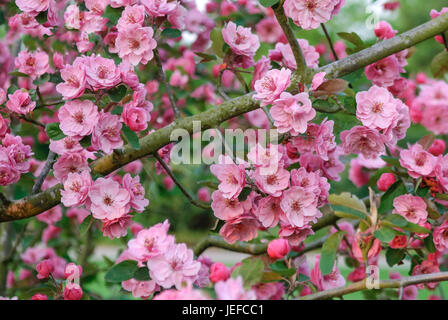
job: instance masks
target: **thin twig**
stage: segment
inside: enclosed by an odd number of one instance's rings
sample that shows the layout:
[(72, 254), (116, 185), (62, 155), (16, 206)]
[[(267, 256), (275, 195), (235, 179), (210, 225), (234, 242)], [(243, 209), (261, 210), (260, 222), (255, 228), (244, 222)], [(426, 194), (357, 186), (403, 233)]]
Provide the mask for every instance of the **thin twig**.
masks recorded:
[(445, 32), (442, 32), (441, 34), (445, 48), (446, 48), (447, 51), (448, 49), (448, 43), (447, 38)]
[(155, 48), (153, 52), (154, 52), (154, 58), (156, 62), (157, 66), (159, 70), (159, 76), (162, 82), (163, 82), (167, 92), (171, 106), (175, 114), (175, 117), (178, 118), (180, 117), (180, 113), (175, 101), (173, 93), (169, 84), (166, 78), (166, 76), (163, 69), (162, 63), (160, 59), (159, 53), (157, 48)]
[(18, 115), (18, 118), (23, 120), (25, 121), (41, 127), (44, 128), (45, 128), (45, 125), (42, 123), (38, 121), (27, 117), (23, 115)]
[(192, 197), (176, 178), (171, 170), (163, 160), (157, 152), (156, 153), (155, 151), (154, 156), (157, 160), (162, 166), (165, 170), (168, 175), (170, 176), (173, 181), (192, 204), (197, 207), (204, 209), (208, 209), (211, 207), (210, 206), (203, 203), (197, 201), (192, 198)]
[[(448, 279), (448, 272), (439, 272), (441, 273), (424, 274), (403, 278), (396, 280), (384, 280), (382, 281), (378, 280), (379, 289), (394, 288), (398, 288), (416, 284), (447, 281)], [(324, 291), (298, 298), (298, 300), (313, 300), (328, 299), (336, 297), (340, 297), (344, 295), (368, 289), (366, 284), (366, 280), (363, 280), (344, 287), (332, 289)]]
[(51, 169), (54, 162), (56, 158), (56, 154), (54, 152), (50, 151), (49, 151), (47, 159), (45, 164), (40, 174), (37, 178), (35, 183), (32, 188), (31, 194), (33, 195), (39, 193), (41, 189), (42, 185)]
[(328, 42), (333, 55), (335, 60), (338, 61), (339, 59), (337, 54), (334, 48), (333, 43), (329, 34), (324, 23), (321, 23), (321, 26)]

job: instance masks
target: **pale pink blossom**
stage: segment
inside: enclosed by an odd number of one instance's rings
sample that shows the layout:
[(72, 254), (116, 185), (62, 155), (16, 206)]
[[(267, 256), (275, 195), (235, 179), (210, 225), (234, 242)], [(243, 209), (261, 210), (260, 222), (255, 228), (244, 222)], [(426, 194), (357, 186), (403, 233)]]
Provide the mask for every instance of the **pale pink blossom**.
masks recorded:
[(29, 75), (32, 80), (39, 77), (45, 73), (49, 71), (49, 59), (48, 54), (42, 51), (37, 51), (31, 52), (25, 51), (21, 51), (15, 60), (15, 67), (18, 68), (18, 71)]
[(26, 145), (23, 142), (22, 137), (18, 136), (14, 136), (8, 133), (7, 133), (2, 140), (3, 147), (2, 150), (6, 152), (10, 159), (12, 164), (14, 164), (14, 169), (20, 172), (20, 173), (24, 173), (29, 172), (30, 168), (30, 159), (33, 154), (31, 147), (32, 146)]
[(432, 175), (435, 167), (437, 163), (437, 159), (431, 154), (425, 150), (423, 148), (420, 144), (416, 143), (406, 150), (402, 150), (400, 153), (400, 158), (399, 160), (401, 165), (408, 170), (408, 174), (412, 177), (416, 179), (423, 176), (428, 176)]
[(115, 149), (121, 148), (123, 145), (123, 141), (120, 134), (122, 126), (118, 116), (110, 113), (101, 111), (98, 121), (94, 127), (91, 140), (93, 149), (94, 148), (97, 150), (101, 150), (107, 154), (109, 154)]
[(236, 218), (243, 214), (244, 210), (243, 206), (237, 198), (233, 199), (226, 198), (221, 191), (217, 190), (212, 193), (212, 202), (211, 207), (215, 216), (222, 220), (227, 220), (231, 219)]
[(89, 172), (85, 171), (79, 173), (69, 173), (66, 180), (64, 182), (64, 188), (61, 192), (61, 201), (66, 207), (79, 206), (83, 205), (87, 201), (89, 192), (93, 182)]
[(307, 123), (315, 117), (316, 113), (309, 98), (308, 93), (305, 92), (292, 95), (288, 92), (283, 92), (278, 99), (274, 100), (270, 113), (274, 121), (274, 124), (280, 133), (290, 132), (294, 136), (300, 134), (305, 133), (307, 129)]
[(280, 70), (274, 69), (267, 72), (261, 79), (256, 81), (254, 86), (256, 93), (253, 98), (261, 101), (261, 105), (264, 106), (271, 104), (280, 97), (281, 93), (285, 91), (289, 85), (290, 81), (291, 71), (287, 69), (283, 68)]
[(443, 252), (448, 248), (448, 220), (445, 220), (441, 225), (435, 228), (434, 227), (433, 236), (434, 244), (438, 251)]
[(330, 20), (334, 11), (336, 6), (340, 7), (340, 1), (330, 0), (286, 0), (283, 5), (285, 12), (286, 16), (292, 19), (296, 25), (306, 30), (315, 29), (319, 27), (321, 23), (324, 23)]
[(340, 136), (342, 143), (342, 147), (345, 153), (348, 154), (354, 153), (363, 155), (366, 159), (373, 159), (377, 157), (385, 152), (384, 137), (377, 130), (362, 126), (356, 126), (351, 129), (341, 132)]
[(164, 254), (173, 243), (174, 245), (174, 236), (168, 235), (169, 225), (168, 219), (163, 222), (164, 223), (159, 223), (153, 226), (148, 229), (144, 229), (138, 232), (136, 238), (129, 241), (128, 244), (128, 250), (130, 255), (134, 257), (138, 260), (144, 262), (151, 258)]
[(255, 183), (259, 190), (266, 194), (273, 195), (271, 196), (277, 197), (281, 196), (283, 190), (284, 190), (289, 186), (289, 182), (290, 174), (288, 173), (290, 172), (279, 166), (275, 172), (271, 172), (267, 173), (264, 172), (264, 168), (258, 167), (253, 173), (253, 178)]
[(109, 89), (114, 87), (121, 82), (121, 72), (119, 67), (115, 64), (114, 60), (102, 57), (98, 55), (93, 54), (92, 56), (86, 57), (77, 58), (74, 64), (83, 63), (85, 68), (86, 76), (87, 83), (92, 87), (94, 91), (101, 89)]
[(218, 188), (220, 190), (223, 197), (229, 199), (233, 199), (237, 198), (246, 184), (245, 169), (243, 164), (235, 165), (237, 164), (227, 164), (224, 163), (220, 164), (215, 164), (210, 166), (210, 170), (213, 175), (220, 181)]
[(251, 29), (241, 26), (237, 26), (234, 22), (230, 21), (222, 30), (222, 35), (225, 41), (230, 47), (233, 52), (237, 55), (241, 55), (250, 57), (254, 56), (260, 45), (259, 40), (257, 35), (252, 34)]
[(149, 204), (149, 200), (145, 198), (145, 191), (143, 187), (140, 183), (140, 176), (130, 177), (132, 176), (128, 173), (122, 178), (122, 184), (125, 189), (127, 189), (130, 195), (130, 206), (138, 212), (142, 212)]
[(36, 106), (36, 102), (32, 101), (28, 92), (23, 90), (16, 90), (13, 94), (9, 94), (8, 96), (8, 100), (6, 103), (7, 108), (11, 111), (14, 112), (21, 114), (27, 114), (32, 111), (33, 111)]
[(115, 45), (119, 56), (124, 61), (129, 63), (135, 66), (140, 63), (145, 64), (149, 62), (153, 57), (153, 51), (157, 45), (157, 41), (153, 38), (154, 32), (151, 27), (144, 27), (136, 28), (131, 26), (124, 30), (120, 31), (115, 41)]
[(98, 108), (91, 100), (72, 100), (67, 102), (58, 110), (58, 118), (60, 122), (60, 128), (65, 135), (72, 137), (76, 139), (81, 139), (83, 136), (90, 135), (97, 124), (99, 119)]
[(90, 209), (94, 218), (99, 219), (107, 219), (112, 220), (120, 217), (128, 213), (130, 197), (129, 191), (119, 185), (119, 183), (112, 179), (98, 178), (91, 187), (89, 193), (90, 205)]
[[(287, 68), (295, 70), (297, 67), (296, 61), (292, 50), (290, 44), (281, 43), (277, 43), (274, 50), (269, 50), (269, 58), (274, 61), (280, 62)], [(308, 40), (304, 39), (297, 39), (299, 45), (302, 51), (307, 67), (313, 69), (318, 67), (319, 63), (319, 58), (320, 56), (315, 47), (309, 44)]]
[(173, 13), (179, 5), (177, 1), (173, 1), (169, 2), (168, 0), (140, 0), (141, 4), (145, 6), (146, 11), (150, 16), (155, 17), (160, 17)]
[(372, 86), (368, 91), (364, 91), (357, 93), (356, 98), (357, 105), (356, 116), (363, 124), (363, 125), (372, 129), (387, 129), (398, 117), (398, 113), (397, 108), (399, 104), (397, 100), (393, 98), (391, 94), (387, 89), (376, 86)]
[(253, 213), (261, 223), (263, 227), (267, 228), (271, 228), (276, 226), (280, 220), (284, 217), (284, 213), (280, 206), (280, 202), (281, 198), (279, 197), (267, 196), (260, 199)]
[(318, 218), (322, 216), (321, 212), (317, 208), (317, 197), (312, 193), (300, 187), (294, 186), (283, 192), (282, 199), (280, 205), (286, 216), (290, 224), (297, 227), (301, 228), (312, 223), (316, 222)]
[(134, 279), (130, 279), (122, 282), (122, 286), (124, 290), (131, 292), (133, 297), (137, 298), (141, 298), (145, 299), (155, 292), (159, 290), (159, 287), (156, 282), (152, 280), (146, 281), (139, 281)]
[(231, 244), (237, 241), (249, 241), (253, 239), (257, 236), (257, 232), (260, 225), (258, 221), (254, 216), (250, 215), (242, 215), (237, 218), (226, 220), (226, 222), (222, 227), (219, 232), (226, 242)]
[(50, 140), (50, 142), (49, 149), (53, 152), (59, 155), (62, 155), (69, 152), (77, 153), (78, 152), (82, 152), (83, 148), (77, 139), (72, 138), (74, 137), (66, 136), (65, 138), (58, 140)]
[(64, 99), (74, 99), (82, 96), (85, 90), (86, 86), (86, 73), (84, 67), (80, 64), (74, 64), (73, 66), (67, 65), (60, 71), (61, 78), (65, 81), (56, 85), (56, 90), (62, 95)]
[(40, 221), (44, 222), (50, 225), (57, 223), (62, 217), (62, 210), (61, 206), (58, 205), (36, 216), (36, 219)]
[(45, 11), (49, 8), (50, 0), (16, 0), (16, 4), (19, 9), (24, 12), (36, 15), (41, 12)]
[(284, 35), (284, 34), (281, 27), (277, 21), (275, 17), (268, 16), (263, 19), (257, 23), (256, 28), (257, 33), (259, 37), (262, 42), (275, 43), (279, 41)]
[(321, 72), (317, 73), (313, 76), (311, 89), (314, 91), (318, 89), (320, 85), (321, 85), (325, 82), (325, 78), (326, 74), (325, 72)]
[(162, 292), (154, 297), (153, 300), (209, 300), (210, 298), (205, 294), (201, 291), (196, 289), (193, 289), (191, 285), (188, 285), (183, 288), (179, 290), (171, 289), (162, 291)]
[(426, 222), (427, 216), (428, 218), (427, 206), (425, 202), (422, 198), (408, 194), (407, 194), (396, 197), (393, 201), (394, 208), (393, 213), (398, 214), (402, 216), (407, 220), (412, 223), (418, 224), (422, 224)]
[(201, 263), (194, 260), (193, 251), (187, 247), (184, 243), (179, 244), (173, 244), (162, 254), (152, 258), (147, 261), (147, 265), (152, 279), (158, 284), (164, 288), (169, 288), (174, 286), (178, 289), (182, 288), (182, 283), (186, 282), (190, 283), (194, 282), (201, 267)]
[(241, 276), (236, 277), (238, 278), (230, 278), (225, 281), (221, 281), (216, 283), (215, 287), (216, 295), (218, 300), (256, 300), (256, 295), (255, 291), (251, 290), (246, 291), (243, 286), (243, 280)]
[(64, 154), (59, 157), (53, 167), (54, 171), (54, 175), (56, 179), (60, 181), (64, 181), (67, 177), (69, 173), (80, 173), (85, 170), (90, 171), (90, 168), (88, 164), (87, 157), (85, 152), (70, 152)]
[(291, 185), (299, 187), (314, 194), (317, 199), (317, 206), (320, 207), (323, 205), (328, 203), (328, 199), (330, 187), (330, 185), (325, 177), (320, 176), (319, 172), (309, 172), (303, 167), (291, 170)]

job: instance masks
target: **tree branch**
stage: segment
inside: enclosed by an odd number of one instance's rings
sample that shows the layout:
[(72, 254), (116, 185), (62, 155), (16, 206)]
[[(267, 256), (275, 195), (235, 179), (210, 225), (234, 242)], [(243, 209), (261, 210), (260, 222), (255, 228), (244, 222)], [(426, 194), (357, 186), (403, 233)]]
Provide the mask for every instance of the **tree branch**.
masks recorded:
[[(379, 281), (379, 289), (394, 288), (399, 288), (422, 283), (437, 282), (448, 281), (448, 272), (441, 272), (439, 273), (425, 274), (413, 276), (408, 277), (397, 280), (387, 280)], [(340, 297), (347, 294), (355, 292), (362, 291), (368, 289), (366, 285), (366, 279), (349, 285), (344, 287), (332, 289), (324, 291), (298, 298), (300, 300), (312, 300), (327, 299), (335, 297)]]
[[(218, 127), (222, 122), (259, 108), (259, 103), (252, 99), (253, 92), (224, 102), (218, 106), (193, 116), (178, 119), (169, 125), (156, 131), (140, 140), (141, 149), (135, 150), (129, 145), (125, 146), (120, 154), (114, 153), (102, 157), (96, 160), (91, 166), (93, 174), (106, 175), (133, 161), (154, 153), (159, 149), (170, 143), (170, 135), (176, 129), (184, 129), (191, 133), (193, 132), (193, 121), (201, 121), (202, 130)], [(412, 46), (426, 39), (431, 38), (448, 29), (448, 12), (435, 19), (391, 39), (385, 40), (369, 48), (341, 60), (332, 63), (317, 70), (326, 72), (331, 77), (339, 77), (350, 73), (383, 58)], [(0, 222), (23, 219), (39, 214), (60, 203), (60, 191), (62, 186), (59, 184), (36, 195), (30, 196), (7, 205), (0, 209)]]

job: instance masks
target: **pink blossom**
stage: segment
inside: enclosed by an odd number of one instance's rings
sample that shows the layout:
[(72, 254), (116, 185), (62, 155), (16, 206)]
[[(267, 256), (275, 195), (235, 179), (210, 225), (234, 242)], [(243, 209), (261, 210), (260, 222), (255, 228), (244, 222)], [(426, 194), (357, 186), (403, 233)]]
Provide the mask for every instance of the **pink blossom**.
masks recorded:
[(11, 165), (13, 164), (14, 169), (20, 173), (24, 173), (29, 172), (30, 168), (30, 159), (33, 154), (31, 146), (23, 144), (22, 138), (19, 136), (14, 136), (8, 133), (7, 133), (2, 140), (3, 147), (2, 149), (8, 156), (10, 160)]
[(222, 192), (217, 190), (212, 193), (212, 202), (211, 207), (215, 216), (222, 220), (227, 220), (231, 219), (236, 218), (243, 214), (244, 210), (243, 206), (237, 198), (233, 199), (226, 198)]
[(48, 298), (45, 294), (38, 293), (34, 294), (31, 298), (31, 300), (48, 300)]
[(319, 72), (314, 75), (312, 81), (312, 85), (311, 89), (314, 91), (318, 89), (320, 86), (321, 85), (325, 82), (325, 78), (326, 74), (325, 72)]
[(390, 24), (388, 22), (384, 21), (381, 21), (375, 26), (374, 31), (375, 35), (380, 39), (384, 40), (385, 39), (389, 39), (394, 37), (397, 32), (397, 30), (394, 30)]
[(26, 91), (20, 90), (16, 90), (13, 94), (9, 94), (8, 96), (8, 100), (6, 103), (7, 108), (11, 111), (14, 112), (21, 114), (27, 114), (32, 111), (33, 111), (36, 106), (35, 102), (31, 100), (29, 93)]
[(89, 172), (85, 171), (79, 173), (69, 173), (66, 180), (64, 182), (64, 188), (61, 192), (61, 201), (66, 207), (77, 206), (81, 206), (86, 202), (88, 198), (88, 194), (93, 183), (92, 179)]
[(394, 209), (392, 213), (398, 214), (402, 216), (407, 220), (412, 223), (419, 224), (423, 224), (426, 220), (428, 216), (427, 207), (426, 203), (422, 198), (408, 194), (407, 194), (396, 197), (393, 202)]
[(148, 116), (148, 112), (142, 108), (130, 106), (131, 105), (126, 104), (121, 115), (122, 120), (132, 131), (139, 132), (145, 130), (148, 126), (149, 117)]
[(40, 12), (45, 11), (48, 9), (50, 1), (48, 0), (17, 0), (15, 3), (20, 10), (24, 12), (36, 15)]
[(82, 298), (83, 292), (80, 286), (77, 284), (73, 282), (68, 282), (65, 287), (64, 290), (63, 294), (64, 300), (81, 300)]
[(418, 298), (418, 289), (416, 285), (409, 285), (411, 286), (407, 286), (402, 289), (403, 290), (402, 295), (402, 300), (417, 300)]
[(39, 77), (45, 73), (49, 71), (49, 58), (46, 52), (40, 51), (31, 52), (25, 51), (21, 51), (15, 60), (15, 65), (19, 72), (25, 73), (25, 74), (29, 75), (31, 79), (35, 79)]
[(434, 172), (437, 180), (444, 191), (448, 193), (448, 155), (444, 155), (446, 156), (440, 156), (438, 157), (436, 166)]
[(110, 219), (102, 219), (103, 223), (102, 228), (103, 235), (109, 237), (110, 239), (119, 238), (123, 237), (127, 235), (127, 228), (131, 225), (132, 221), (131, 220), (132, 216), (127, 214), (126, 214), (122, 216), (121, 217), (109, 220)]
[(282, 224), (280, 229), (278, 233), (281, 238), (287, 239), (291, 247), (292, 247), (294, 251), (295, 249), (300, 247), (300, 246), (305, 240), (308, 236), (314, 234), (314, 233), (310, 226), (305, 226), (300, 228), (287, 224)]
[(85, 152), (71, 152), (63, 154), (59, 157), (53, 167), (54, 171), (54, 176), (60, 181), (64, 181), (67, 177), (69, 173), (80, 173), (85, 170), (90, 171), (90, 168), (88, 164), (87, 159)]
[(66, 28), (70, 29), (74, 29), (77, 30), (81, 28), (81, 20), (79, 7), (75, 4), (68, 5), (64, 13), (64, 19)]
[(432, 144), (428, 149), (428, 152), (435, 156), (443, 155), (443, 152), (444, 154), (446, 148), (446, 144), (444, 140), (440, 139), (435, 139)]
[(74, 64), (83, 63), (85, 68), (86, 76), (87, 83), (92, 87), (94, 91), (101, 89), (107, 89), (115, 87), (121, 80), (121, 72), (119, 67), (115, 65), (114, 60), (101, 57), (101, 56), (93, 54), (92, 56), (86, 57), (84, 56), (75, 60)]
[[(429, 274), (441, 272), (439, 267), (435, 262), (428, 259), (424, 261), (420, 264), (415, 266), (412, 272), (412, 275)], [(419, 289), (424, 289), (426, 285), (427, 289), (435, 289), (439, 283), (437, 282), (430, 282), (425, 284), (421, 283), (416, 285)]]
[(63, 154), (71, 152), (75, 153), (82, 152), (83, 148), (77, 139), (75, 139), (69, 136), (66, 136), (65, 138), (58, 140), (50, 140), (50, 144), (49, 149), (53, 152), (59, 155), (63, 155)]
[(124, 290), (131, 292), (133, 297), (137, 298), (141, 298), (145, 299), (158, 290), (159, 290), (159, 286), (157, 285), (155, 281), (151, 280), (147, 281), (139, 281), (134, 279), (130, 279), (122, 282), (122, 286)]
[(197, 196), (200, 201), (205, 202), (209, 202), (211, 199), (210, 193), (207, 187), (201, 187), (197, 192)]
[(317, 201), (316, 196), (312, 193), (300, 187), (294, 186), (283, 192), (282, 201), (281, 199), (280, 205), (286, 216), (291, 225), (295, 226), (300, 228), (310, 224), (316, 222), (322, 215), (317, 208)]
[(323, 275), (320, 269), (320, 255), (317, 255), (315, 262), (314, 267), (311, 272), (311, 280), (313, 284), (317, 287), (319, 291), (322, 291), (341, 287), (345, 285), (345, 281), (344, 277), (340, 274), (339, 270), (336, 265), (334, 265), (331, 273), (327, 275)]
[(262, 42), (275, 43), (279, 41), (284, 35), (281, 27), (277, 21), (274, 17), (273, 17), (268, 16), (263, 19), (257, 23), (256, 28), (257, 33), (259, 37)]
[(377, 182), (377, 186), (380, 191), (387, 191), (392, 184), (396, 182), (396, 178), (394, 174), (392, 173), (383, 173), (380, 177)]
[(430, 105), (432, 106), (427, 106), (424, 110), (422, 114), (421, 124), (429, 130), (437, 134), (448, 134), (448, 129), (446, 125), (448, 118), (448, 105)]
[(149, 200), (145, 198), (145, 191), (143, 187), (140, 183), (140, 176), (131, 177), (130, 173), (127, 173), (122, 180), (123, 187), (129, 192), (130, 196), (130, 200), (129, 205), (133, 208), (138, 212), (142, 212), (149, 204)]
[(444, 252), (444, 250), (448, 248), (448, 220), (445, 220), (441, 225), (435, 228), (434, 227), (433, 236), (434, 244), (438, 251)]
[(256, 210), (254, 210), (254, 214), (260, 222), (265, 228), (271, 228), (276, 226), (282, 217), (284, 217), (284, 213), (280, 206), (280, 202), (281, 198), (279, 197), (267, 196), (260, 199), (257, 205)]
[(277, 239), (270, 241), (267, 248), (267, 252), (270, 258), (275, 259), (281, 259), (286, 256), (289, 252), (290, 250), (290, 246), (287, 240), (280, 238), (282, 239)]
[(257, 300), (281, 300), (285, 292), (285, 287), (283, 283), (277, 282), (271, 282), (267, 283), (261, 283), (257, 284), (251, 288), (256, 291), (256, 294)]
[(123, 59), (123, 61), (127, 62), (134, 66), (140, 63), (147, 64), (153, 57), (153, 51), (157, 45), (157, 41), (153, 38), (154, 32), (151, 27), (144, 27), (136, 28), (131, 26), (124, 30), (120, 31), (115, 41), (115, 45), (117, 49), (119, 57)]
[(56, 85), (56, 89), (66, 100), (70, 99), (74, 99), (82, 96), (85, 90), (86, 86), (86, 72), (84, 67), (80, 64), (74, 64), (73, 66), (67, 65), (60, 71), (61, 78), (65, 81)]
[(64, 279), (71, 281), (75, 281), (80, 279), (81, 275), (83, 270), (81, 265), (75, 265), (77, 264), (70, 262), (72, 263), (68, 263), (65, 267), (64, 274)]
[[(281, 43), (277, 43), (274, 50), (269, 50), (269, 58), (274, 61), (282, 62), (284, 66), (288, 68), (293, 70), (297, 69), (296, 61), (292, 50), (290, 44)], [(297, 39), (299, 45), (302, 51), (307, 67), (313, 69), (318, 67), (319, 63), (319, 58), (320, 56), (315, 47), (309, 44), (308, 40), (304, 39)]]
[(130, 196), (129, 191), (124, 188), (120, 187), (119, 183), (109, 178), (108, 179), (102, 178), (98, 178), (91, 187), (89, 194), (89, 198), (91, 202), (90, 209), (94, 218), (99, 219), (107, 219), (111, 220), (122, 217), (124, 215), (129, 211), (129, 206)]
[(361, 126), (356, 126), (351, 129), (341, 132), (340, 136), (342, 143), (342, 147), (345, 153), (348, 154), (353, 153), (358, 154), (362, 154), (365, 158), (370, 159), (376, 158), (385, 152), (384, 137), (377, 130), (371, 129), (367, 127)]
[(215, 287), (216, 295), (218, 300), (255, 300), (256, 296), (255, 291), (252, 290), (246, 291), (243, 286), (243, 281), (240, 275), (236, 278), (230, 278), (225, 281), (221, 281), (216, 283)]
[(187, 285), (187, 286), (179, 290), (172, 289), (163, 291), (159, 294), (154, 297), (153, 300), (209, 300), (209, 297), (207, 296), (199, 290), (193, 289), (191, 285)]
[(319, 27), (321, 23), (324, 23), (330, 20), (335, 7), (340, 5), (340, 1), (330, 0), (286, 0), (283, 5), (285, 12), (286, 16), (292, 19), (296, 25), (306, 30), (315, 29)]
[(356, 97), (357, 107), (356, 116), (363, 124), (363, 125), (372, 129), (385, 129), (389, 127), (398, 116), (397, 108), (398, 104), (391, 94), (387, 89), (376, 86), (372, 86), (369, 90), (357, 93)]
[(291, 71), (287, 69), (283, 68), (280, 70), (274, 69), (267, 72), (261, 79), (256, 81), (254, 86), (256, 91), (256, 93), (253, 98), (261, 101), (261, 105), (264, 106), (271, 104), (280, 97), (281, 93), (286, 90), (290, 83)]
[(140, 0), (140, 1), (145, 7), (146, 11), (150, 16), (157, 17), (161, 17), (169, 14), (175, 11), (178, 5), (180, 5), (176, 2), (178, 1), (168, 2), (168, 0)]
[(210, 275), (209, 275), (211, 282), (216, 283), (220, 281), (226, 281), (230, 276), (231, 275), (229, 270), (223, 263), (219, 262), (215, 263), (213, 263), (210, 268)]
[(353, 184), (359, 188), (363, 186), (368, 184), (370, 177), (370, 173), (365, 171), (361, 161), (357, 158), (355, 158), (350, 161), (349, 178), (349, 179)]
[(62, 217), (62, 210), (61, 206), (58, 205), (36, 216), (36, 219), (40, 221), (44, 222), (50, 225), (57, 223)]
[(118, 31), (126, 30), (128, 27), (137, 28), (142, 27), (144, 23), (145, 15), (145, 7), (141, 5), (135, 5), (133, 6), (126, 6), (121, 15), (120, 19), (118, 20), (117, 27)]
[(383, 87), (388, 87), (393, 85), (395, 80), (399, 78), (400, 76), (401, 67), (397, 58), (395, 55), (391, 55), (376, 62), (367, 66), (365, 70), (366, 77), (375, 85)]
[(54, 266), (51, 260), (49, 259), (45, 259), (47, 260), (44, 260), (36, 266), (36, 271), (38, 272), (37, 277), (39, 279), (45, 279), (49, 277), (50, 275), (54, 270)]
[(281, 196), (283, 190), (285, 190), (289, 185), (289, 179), (290, 175), (288, 171), (281, 167), (277, 168), (276, 172), (272, 172), (266, 173), (263, 169), (265, 168), (257, 167), (253, 174), (253, 178), (257, 187), (264, 193), (277, 197)]
[(119, 116), (103, 111), (99, 114), (99, 118), (93, 130), (92, 137), (92, 147), (97, 150), (101, 150), (107, 154), (109, 154), (115, 149), (121, 148), (123, 146), (123, 142), (120, 134), (122, 126), (121, 122), (119, 120)]
[(242, 215), (237, 218), (226, 220), (226, 222), (222, 227), (219, 232), (226, 242), (231, 244), (237, 241), (249, 241), (255, 238), (257, 235), (259, 224), (258, 220), (253, 216), (249, 215)]
[(66, 215), (69, 218), (73, 218), (77, 220), (78, 224), (81, 224), (84, 219), (91, 214), (90, 213), (88, 210), (81, 208), (71, 208), (67, 210)]
[(290, 132), (294, 136), (306, 132), (307, 128), (307, 123), (315, 117), (316, 113), (312, 106), (311, 101), (309, 98), (308, 93), (301, 93), (293, 95), (287, 92), (282, 92), (279, 99), (275, 100), (271, 109), (270, 110), (271, 115), (274, 120), (274, 124), (280, 133)]
[(258, 36), (251, 33), (251, 29), (240, 26), (238, 26), (230, 20), (222, 30), (222, 35), (225, 42), (229, 45), (231, 49), (235, 54), (244, 56), (253, 57), (258, 49), (260, 45), (259, 41)]
[[(218, 190), (220, 190), (223, 197), (229, 199), (236, 199), (246, 184), (245, 168), (243, 164), (235, 165), (237, 164), (227, 164), (223, 163), (221, 164), (215, 164), (210, 166), (210, 170), (212, 174), (216, 176), (220, 182), (218, 186)], [(220, 161), (223, 162), (224, 160)]]
[(67, 102), (58, 110), (58, 118), (60, 122), (60, 129), (68, 136), (80, 139), (84, 136), (91, 134), (98, 121), (98, 109), (96, 105), (89, 100), (72, 100)]
[(254, 89), (255, 82), (263, 77), (271, 68), (270, 61), (266, 56), (262, 56), (256, 63), (254, 67), (253, 78), (252, 76), (251, 84), (251, 88)]
[(431, 154), (425, 150), (423, 148), (420, 144), (416, 143), (407, 150), (402, 150), (400, 153), (400, 163), (404, 168), (408, 169), (408, 174), (412, 177), (416, 179), (422, 176), (427, 176), (432, 175), (437, 162), (436, 158)]
[(148, 229), (144, 229), (138, 232), (136, 238), (131, 240), (128, 242), (129, 254), (134, 257), (138, 260), (144, 262), (151, 258), (155, 257), (162, 254), (167, 251), (170, 246), (174, 243), (174, 237), (169, 235), (168, 236), (169, 223), (167, 219), (163, 223), (159, 223), (153, 226)]
[(179, 244), (173, 244), (162, 254), (148, 260), (147, 265), (150, 271), (151, 278), (158, 284), (164, 288), (169, 288), (174, 286), (178, 289), (180, 289), (183, 282), (193, 283), (196, 278), (201, 267), (201, 263), (194, 260), (193, 255), (193, 251), (187, 247), (184, 243)]

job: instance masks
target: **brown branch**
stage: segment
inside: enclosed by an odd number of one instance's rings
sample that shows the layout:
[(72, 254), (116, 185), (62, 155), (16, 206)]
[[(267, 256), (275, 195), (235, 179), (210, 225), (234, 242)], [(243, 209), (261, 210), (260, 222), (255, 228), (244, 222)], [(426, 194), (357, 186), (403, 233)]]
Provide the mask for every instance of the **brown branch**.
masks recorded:
[(321, 28), (322, 26), (323, 31), (328, 42), (333, 55), (335, 60), (339, 60), (338, 56), (334, 48), (334, 46), (331, 38), (324, 23), (321, 23)]
[[(448, 280), (448, 272), (441, 272), (439, 273), (425, 274), (413, 276), (408, 277), (397, 280), (379, 280), (379, 289), (394, 288), (400, 288), (412, 285), (424, 283), (435, 282), (440, 282)], [(332, 289), (324, 291), (298, 298), (298, 300), (313, 300), (328, 299), (336, 297), (341, 297), (344, 295), (352, 293), (369, 289), (366, 285), (366, 280), (363, 280), (344, 287)]]
[(41, 190), (42, 185), (50, 171), (56, 158), (56, 154), (54, 152), (50, 151), (49, 151), (46, 162), (40, 174), (37, 178), (35, 183), (32, 188), (31, 194), (33, 195), (39, 193)]

